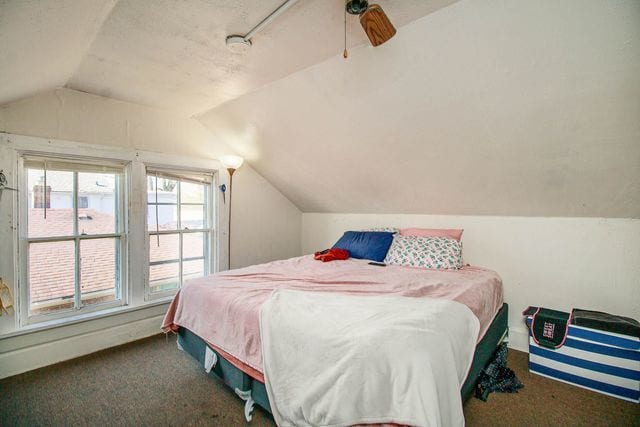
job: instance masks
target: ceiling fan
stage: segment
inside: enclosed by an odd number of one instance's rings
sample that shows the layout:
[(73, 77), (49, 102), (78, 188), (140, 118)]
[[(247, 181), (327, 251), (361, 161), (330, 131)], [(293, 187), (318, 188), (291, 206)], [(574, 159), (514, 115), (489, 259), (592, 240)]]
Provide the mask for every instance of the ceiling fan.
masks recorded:
[[(345, 0), (345, 44), (344, 57), (347, 58), (346, 41), (346, 14), (358, 15), (362, 26), (368, 38), (373, 46), (378, 46), (384, 43), (393, 37), (397, 33), (395, 28), (381, 7), (377, 4), (369, 5), (368, 0)], [(300, 0), (287, 0), (259, 23), (245, 35), (231, 35), (226, 37), (226, 45), (233, 53), (244, 53), (248, 51), (252, 45), (251, 38), (274, 20), (274, 19)]]

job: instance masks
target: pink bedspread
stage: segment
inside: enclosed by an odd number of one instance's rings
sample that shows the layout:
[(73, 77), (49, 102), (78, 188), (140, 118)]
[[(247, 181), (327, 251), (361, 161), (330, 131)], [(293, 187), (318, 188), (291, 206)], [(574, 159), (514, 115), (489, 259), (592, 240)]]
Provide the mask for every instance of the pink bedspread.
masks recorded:
[(467, 266), (457, 271), (433, 270), (394, 266), (380, 267), (368, 265), (367, 261), (354, 259), (324, 263), (314, 260), (311, 255), (218, 273), (207, 277), (189, 281), (175, 296), (165, 317), (162, 328), (166, 331), (184, 327), (239, 361), (262, 373), (261, 343), (258, 318), (261, 305), (269, 298), (272, 291), (278, 288), (365, 295), (395, 295), (400, 296), (442, 298), (458, 301), (468, 306), (480, 321), (480, 332), (478, 340), (482, 338), (503, 302), (502, 282), (497, 273), (483, 268)]

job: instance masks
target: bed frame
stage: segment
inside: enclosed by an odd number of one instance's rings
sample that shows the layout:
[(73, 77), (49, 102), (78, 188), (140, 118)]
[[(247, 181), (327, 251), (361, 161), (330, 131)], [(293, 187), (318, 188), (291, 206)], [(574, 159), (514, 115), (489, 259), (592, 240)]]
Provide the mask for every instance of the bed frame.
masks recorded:
[[(241, 399), (245, 400), (244, 414), (247, 421), (251, 421), (254, 404), (258, 405), (271, 414), (269, 401), (264, 383), (253, 378), (233, 365), (218, 353), (207, 345), (205, 341), (186, 328), (180, 328), (178, 332), (178, 347), (192, 356), (200, 365), (204, 366), (206, 353), (215, 354), (216, 362), (208, 375), (215, 377), (221, 380), (237, 394)], [(482, 371), (492, 358), (497, 348), (505, 339), (508, 335), (508, 305), (504, 303), (491, 324), (482, 340), (477, 344), (469, 374), (461, 389), (461, 395), (464, 402), (472, 395), (480, 375)]]

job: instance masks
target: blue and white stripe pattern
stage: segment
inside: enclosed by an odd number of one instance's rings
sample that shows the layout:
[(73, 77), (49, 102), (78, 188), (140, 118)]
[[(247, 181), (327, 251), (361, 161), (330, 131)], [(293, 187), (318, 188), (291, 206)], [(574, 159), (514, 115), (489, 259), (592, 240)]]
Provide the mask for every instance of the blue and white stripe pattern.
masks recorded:
[[(529, 344), (529, 370), (537, 374), (622, 399), (636, 403), (640, 402), (640, 339), (634, 337), (597, 330), (573, 325), (569, 325), (568, 335), (565, 344), (556, 350), (550, 349), (537, 345), (530, 335)], [(527, 324), (530, 325), (531, 317), (527, 317)]]

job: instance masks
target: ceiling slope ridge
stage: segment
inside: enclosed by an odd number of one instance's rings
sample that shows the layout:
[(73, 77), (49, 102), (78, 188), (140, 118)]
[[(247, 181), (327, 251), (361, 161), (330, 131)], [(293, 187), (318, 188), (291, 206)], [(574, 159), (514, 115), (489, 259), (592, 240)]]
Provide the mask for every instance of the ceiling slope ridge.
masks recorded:
[(85, 33), (87, 40), (86, 46), (84, 47), (83, 52), (70, 75), (66, 80), (63, 87), (66, 88), (77, 72), (80, 66), (90, 51), (94, 43), (108, 19), (112, 14), (119, 0), (106, 0), (97, 16), (93, 19), (93, 23)]
[[(192, 115), (193, 118), (197, 119), (224, 107), (235, 101), (271, 86), (282, 81), (312, 69), (343, 55), (343, 47), (337, 46), (335, 54), (325, 58), (317, 62), (296, 70), (277, 79), (265, 83), (253, 88), (239, 96), (230, 99), (206, 109)], [(401, 25), (397, 27), (398, 33), (402, 29), (430, 16), (456, 3), (461, 0), (442, 0), (440, 5), (434, 10), (424, 15), (416, 17), (405, 22)], [(359, 51), (367, 47), (374, 49), (365, 39), (359, 39), (354, 44), (353, 39), (348, 41), (347, 45), (350, 52), (355, 51)], [(345, 61), (349, 61), (348, 57)], [(277, 25), (277, 21), (276, 23), (272, 25)]]
[[(128, 104), (176, 116), (177, 118), (186, 119), (194, 119), (194, 116), (184, 112), (181, 110), (172, 108), (160, 107), (153, 105), (138, 102), (125, 99), (111, 95), (107, 96), (102, 94), (91, 91), (65, 86), (48, 89), (43, 91), (39, 91), (39, 93), (62, 90), (75, 92), (106, 99), (120, 103)], [(12, 102), (16, 102), (33, 96), (32, 94), (21, 99)], [(199, 124), (201, 123), (196, 120)]]
[[(329, 61), (333, 60), (338, 56), (342, 57), (342, 51), (336, 51), (336, 54), (310, 65), (292, 72), (280, 78), (267, 82), (244, 93), (239, 96), (227, 100), (210, 108), (204, 110), (191, 116), (197, 120), (202, 117), (223, 108), (236, 101), (260, 91), (268, 88), (283, 81), (305, 72), (321, 65)], [(352, 50), (357, 50), (364, 46), (365, 42), (363, 42), (349, 48)]]
[(192, 117), (190, 118), (193, 120), (213, 138), (215, 139), (217, 143), (222, 145), (228, 149), (230, 154), (238, 155), (244, 158), (244, 162), (260, 177), (266, 182), (285, 199), (301, 213), (305, 213), (299, 205), (297, 204), (277, 186), (272, 182), (263, 174), (247, 159), (237, 150), (235, 149), (212, 132), (211, 130), (198, 120)]

